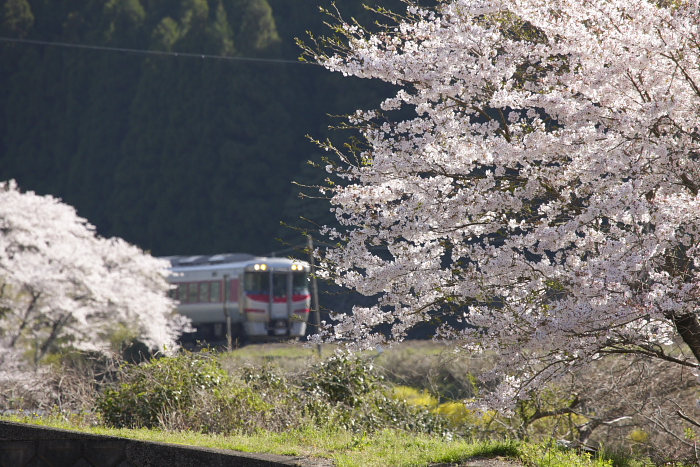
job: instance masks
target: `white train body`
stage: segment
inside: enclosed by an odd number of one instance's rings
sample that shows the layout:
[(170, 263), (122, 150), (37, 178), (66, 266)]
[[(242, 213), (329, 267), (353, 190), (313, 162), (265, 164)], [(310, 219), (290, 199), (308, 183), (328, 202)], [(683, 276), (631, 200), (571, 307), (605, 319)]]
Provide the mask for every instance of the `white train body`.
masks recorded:
[(177, 287), (171, 291), (171, 296), (178, 301), (177, 312), (191, 319), (196, 332), (182, 336), (183, 344), (204, 341), (214, 344), (225, 341), (227, 337), (227, 315), (230, 316), (232, 338), (247, 340), (275, 340), (305, 336), (310, 307), (310, 296), (308, 284), (309, 265), (304, 262), (280, 258), (268, 258), (242, 254), (227, 254), (210, 256), (174, 257), (163, 258), (170, 261), (172, 273), (168, 280)]

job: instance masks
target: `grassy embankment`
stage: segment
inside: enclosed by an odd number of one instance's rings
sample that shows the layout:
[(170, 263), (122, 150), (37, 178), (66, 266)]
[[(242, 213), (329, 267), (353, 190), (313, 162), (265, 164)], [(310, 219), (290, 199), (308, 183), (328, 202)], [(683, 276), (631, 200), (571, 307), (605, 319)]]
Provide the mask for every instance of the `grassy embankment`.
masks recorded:
[[(426, 466), (439, 463), (456, 464), (473, 457), (508, 457), (534, 467), (628, 467), (645, 465), (645, 462), (625, 457), (595, 459), (572, 450), (562, 449), (549, 440), (536, 443), (519, 442), (496, 436), (486, 439), (466, 436), (409, 432), (384, 427), (375, 431), (308, 423), (283, 429), (253, 429), (204, 434), (195, 430), (174, 430), (164, 426), (138, 429), (112, 428), (105, 426), (104, 420), (81, 416), (54, 415), (49, 417), (38, 417), (28, 414), (5, 416), (1, 419), (127, 438), (252, 452), (269, 453), (303, 457), (319, 457), (331, 459), (337, 467), (391, 467)], [(367, 356), (390, 383), (403, 385), (403, 394), (414, 394), (414, 403), (426, 411), (438, 412), (440, 406), (449, 406), (450, 402), (439, 405), (439, 399), (431, 394), (454, 399), (467, 396), (477, 388), (469, 372), (480, 368), (485, 362), (472, 362), (469, 369), (462, 367), (463, 363), (451, 358), (444, 347), (426, 344), (419, 344)], [(311, 349), (289, 345), (246, 346), (232, 353), (218, 355), (217, 360), (230, 374), (239, 374), (243, 368), (275, 367), (283, 381), (294, 381), (293, 375), (298, 375), (323, 361)], [(277, 412), (271, 410), (268, 401), (265, 406), (273, 418)], [(328, 412), (343, 421), (343, 414)], [(269, 385), (269, 374), (264, 374), (264, 381)], [(333, 350), (326, 347), (323, 351), (330, 355)], [(279, 390), (274, 384), (267, 389)]]
[(267, 453), (303, 457), (319, 457), (331, 459), (337, 467), (416, 467), (442, 463), (457, 464), (475, 457), (506, 457), (534, 467), (610, 467), (614, 465), (641, 466), (645, 464), (627, 459), (614, 464), (610, 459), (593, 459), (586, 455), (582, 456), (573, 451), (565, 451), (551, 445), (523, 443), (512, 441), (472, 442), (464, 440), (450, 440), (438, 437), (387, 430), (370, 435), (360, 435), (344, 430), (293, 430), (283, 433), (262, 432), (248, 435), (219, 435), (188, 432), (174, 432), (155, 429), (118, 429), (99, 426), (90, 426), (57, 417), (14, 416), (0, 416), (4, 420), (36, 424), (58, 428), (133, 439), (259, 453)]

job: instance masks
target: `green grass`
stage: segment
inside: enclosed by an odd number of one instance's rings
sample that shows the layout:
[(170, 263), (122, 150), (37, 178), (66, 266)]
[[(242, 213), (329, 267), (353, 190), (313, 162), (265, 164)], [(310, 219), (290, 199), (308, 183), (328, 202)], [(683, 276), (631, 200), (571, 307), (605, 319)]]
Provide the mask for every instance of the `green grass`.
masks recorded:
[(594, 459), (587, 453), (580, 454), (575, 451), (562, 449), (551, 443), (543, 443), (539, 444), (524, 444), (520, 446), (520, 454), (519, 458), (528, 464), (543, 467), (587, 467), (591, 466), (600, 467), (613, 467), (613, 463), (611, 460), (602, 458)]
[[(270, 343), (247, 345), (236, 349), (226, 356), (248, 360), (278, 360), (302, 358), (318, 358), (317, 347), (300, 342), (289, 342), (287, 343)], [(417, 355), (429, 357), (441, 355), (448, 349), (446, 345), (429, 341), (412, 341), (399, 344), (384, 350), (381, 354), (375, 350), (367, 353), (377, 356), (398, 355)], [(327, 358), (340, 347), (336, 345), (322, 344), (322, 357)]]
[[(221, 354), (220, 360), (223, 366), (230, 372), (234, 372), (242, 366), (261, 366), (265, 364), (272, 364), (287, 373), (296, 373), (302, 371), (312, 364), (321, 360), (315, 347), (311, 347), (299, 342), (273, 343), (249, 345), (236, 349), (232, 352)], [(324, 358), (332, 354), (337, 346), (323, 345), (322, 350)]]
[(443, 438), (412, 434), (399, 431), (385, 431), (369, 435), (358, 434), (346, 431), (332, 431), (313, 428), (292, 430), (282, 433), (261, 432), (254, 435), (213, 435), (189, 432), (171, 432), (143, 429), (117, 429), (80, 424), (78, 420), (72, 422), (61, 417), (38, 417), (30, 415), (3, 415), (0, 419), (4, 420), (141, 440), (251, 452), (279, 454), (283, 455), (332, 459), (337, 467), (421, 467), (436, 463), (459, 463), (473, 457), (507, 457), (519, 460), (532, 467), (612, 467), (612, 462), (579, 456), (574, 451), (563, 451), (543, 445), (538, 445), (509, 441), (473, 443), (463, 440), (448, 440)]
[[(273, 343), (244, 346), (234, 350), (229, 356), (244, 359), (256, 360), (261, 359), (294, 358), (309, 358), (317, 355), (316, 347), (308, 347), (301, 343)], [(328, 346), (323, 346), (329, 355), (333, 352)]]

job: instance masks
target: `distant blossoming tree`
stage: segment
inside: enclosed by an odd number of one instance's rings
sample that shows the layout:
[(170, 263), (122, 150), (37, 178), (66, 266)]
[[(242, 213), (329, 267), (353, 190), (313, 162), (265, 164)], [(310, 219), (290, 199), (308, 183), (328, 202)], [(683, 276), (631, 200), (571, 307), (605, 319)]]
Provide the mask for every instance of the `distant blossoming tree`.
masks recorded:
[(117, 238), (105, 239), (96, 235), (93, 227), (77, 215), (75, 209), (50, 196), (39, 196), (32, 192), (20, 192), (15, 182), (0, 182), (0, 356), (8, 357), (21, 353), (31, 356), (36, 364), (48, 353), (61, 347), (106, 352), (117, 334), (137, 338), (153, 349), (176, 348), (175, 338), (189, 325), (185, 318), (173, 314), (174, 303), (167, 295), (168, 285), (165, 279), (168, 264)]
[[(347, 153), (334, 149), (341, 161), (326, 168), (343, 180), (327, 188), (342, 229), (325, 231), (339, 246), (325, 253), (323, 274), (366, 295), (380, 294), (379, 305), (341, 316), (324, 337), (354, 340), (360, 348), (376, 345), (388, 338), (373, 329), (380, 324), (392, 325), (390, 339), (401, 340), (408, 329), (440, 313), (452, 314), (462, 322), (440, 328), (439, 336), (455, 340), (471, 351), (496, 349), (502, 357), (498, 373), (507, 375), (490, 401), (505, 408), (546, 380), (607, 353), (637, 353), (694, 368), (700, 365), (699, 281), (700, 255), (700, 9), (697, 0), (444, 0), (434, 9), (422, 9), (409, 3), (405, 15), (384, 12), (390, 25), (374, 34), (337, 16), (336, 36), (305, 51), (328, 69), (364, 78), (376, 78), (398, 85), (401, 90), (381, 104), (381, 110), (355, 112), (349, 124), (360, 128), (365, 142)], [(670, 352), (665, 345), (682, 341), (687, 351)]]

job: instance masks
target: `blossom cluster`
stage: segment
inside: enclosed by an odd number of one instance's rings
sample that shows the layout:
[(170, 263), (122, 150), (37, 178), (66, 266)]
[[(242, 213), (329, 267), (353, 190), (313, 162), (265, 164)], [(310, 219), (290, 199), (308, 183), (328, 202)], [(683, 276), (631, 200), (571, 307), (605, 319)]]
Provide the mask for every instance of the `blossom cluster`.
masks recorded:
[(165, 278), (169, 264), (148, 254), (118, 238), (105, 239), (96, 235), (94, 227), (78, 216), (74, 208), (50, 196), (40, 196), (32, 192), (21, 192), (14, 181), (0, 183), (0, 347), (11, 353), (13, 348), (32, 356), (37, 364), (44, 355), (62, 347), (94, 351), (108, 351), (117, 338), (138, 338), (152, 349), (175, 348), (175, 340), (189, 325), (183, 317), (173, 314), (174, 302), (166, 296), (169, 286)]
[[(697, 323), (700, 214), (700, 17), (698, 1), (665, 2), (640, 0), (450, 0), (431, 10), (413, 6), (376, 34), (341, 21), (336, 29), (344, 39), (331, 52), (315, 51), (317, 61), (334, 72), (395, 83), (400, 89), (376, 110), (355, 112), (349, 120), (361, 129), (368, 148), (355, 159), (336, 151), (344, 163), (328, 167), (346, 180), (328, 189), (342, 229), (325, 231), (342, 245), (325, 253), (323, 274), (364, 294), (381, 296), (378, 306), (340, 316), (328, 338), (353, 340), (358, 347), (375, 345), (387, 338), (374, 330), (379, 323), (392, 325), (391, 340), (402, 340), (410, 328), (443, 312), (458, 317), (439, 329), (439, 337), (454, 339), (472, 351), (497, 350), (503, 359), (497, 372), (509, 374), (492, 402), (505, 406), (568, 368), (591, 361), (605, 351), (635, 351), (667, 357), (662, 347), (680, 336), (695, 355), (677, 362), (697, 366), (700, 349), (689, 332)], [(413, 117), (391, 119), (414, 110)]]

